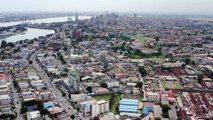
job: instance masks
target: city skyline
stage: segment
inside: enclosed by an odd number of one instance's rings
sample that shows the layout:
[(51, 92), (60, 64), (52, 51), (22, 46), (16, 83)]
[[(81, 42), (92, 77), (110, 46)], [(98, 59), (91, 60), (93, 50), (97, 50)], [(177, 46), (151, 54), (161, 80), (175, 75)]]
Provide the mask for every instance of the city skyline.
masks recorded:
[(156, 0), (152, 0), (146, 1), (148, 0), (129, 0), (123, 1), (125, 0), (108, 0), (103, 2), (103, 0), (77, 0), (79, 1), (71, 0), (62, 1), (58, 0), (47, 0), (43, 1), (39, 0), (34, 1), (30, 0), (19, 0), (15, 1), (7, 0), (2, 0), (1, 3), (0, 8), (0, 12), (73, 12), (76, 10), (83, 12), (102, 12), (106, 11), (113, 12), (127, 12), (134, 13), (132, 12), (143, 13), (148, 13), (175, 14), (193, 14), (212, 15), (213, 7), (212, 9), (213, 1), (209, 0)]

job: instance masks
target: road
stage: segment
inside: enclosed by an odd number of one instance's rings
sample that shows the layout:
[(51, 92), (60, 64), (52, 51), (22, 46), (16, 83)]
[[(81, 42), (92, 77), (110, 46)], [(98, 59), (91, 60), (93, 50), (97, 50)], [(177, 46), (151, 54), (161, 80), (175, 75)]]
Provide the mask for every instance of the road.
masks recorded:
[(41, 53), (41, 49), (35, 52), (35, 53), (31, 55), (30, 60), (34, 62), (33, 63), (32, 65), (34, 68), (38, 73), (41, 79), (43, 79), (44, 83), (48, 86), (49, 90), (52, 92), (53, 96), (54, 99), (58, 102), (61, 107), (62, 108), (66, 111), (67, 115), (68, 118), (66, 119), (71, 119), (68, 117), (74, 114), (76, 119), (77, 120), (86, 120), (82, 115), (78, 114), (77, 110), (74, 109), (65, 97), (63, 97), (60, 91), (56, 88), (55, 84), (50, 81), (52, 81), (47, 75), (45, 71), (39, 65), (36, 60), (36, 56), (40, 53)]

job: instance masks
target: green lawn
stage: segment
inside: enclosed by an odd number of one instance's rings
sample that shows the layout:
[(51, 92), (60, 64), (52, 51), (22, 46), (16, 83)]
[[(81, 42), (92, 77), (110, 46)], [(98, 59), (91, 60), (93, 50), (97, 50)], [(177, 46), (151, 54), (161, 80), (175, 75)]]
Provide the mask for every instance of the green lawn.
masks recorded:
[(180, 89), (181, 87), (177, 81), (168, 81), (162, 80), (161, 82), (164, 88), (169, 88)]
[(142, 102), (143, 97), (141, 96), (140, 95), (138, 99), (140, 103), (141, 102)]
[(150, 42), (150, 41), (154, 40), (154, 39), (142, 36), (143, 35), (132, 35), (131, 38), (134, 38), (146, 43), (146, 42)]
[(98, 101), (101, 100), (109, 100), (110, 99), (112, 95), (101, 95), (99, 96), (95, 96), (94, 99)]
[(111, 109), (110, 110), (111, 112), (117, 114), (118, 111), (116, 111), (116, 107), (120, 106), (119, 105), (119, 102), (121, 98), (121, 95), (117, 95), (115, 99), (114, 104), (113, 104)]

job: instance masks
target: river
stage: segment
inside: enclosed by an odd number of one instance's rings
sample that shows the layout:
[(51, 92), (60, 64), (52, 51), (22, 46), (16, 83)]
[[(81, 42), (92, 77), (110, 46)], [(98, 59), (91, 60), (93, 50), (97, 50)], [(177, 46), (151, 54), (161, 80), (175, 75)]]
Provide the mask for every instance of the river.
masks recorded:
[[(21, 40), (37, 38), (40, 36), (46, 36), (46, 35), (55, 33), (54, 30), (40, 29), (31, 28), (27, 28), (27, 32), (26, 30), (25, 34), (19, 34), (12, 36), (9, 37), (4, 39), (0, 39), (0, 41), (4, 40), (8, 42), (15, 42)], [(42, 19), (32, 20), (32, 24), (37, 23), (47, 23), (60, 22), (64, 22), (68, 21), (68, 17), (57, 17), (55, 18), (50, 18)], [(21, 24), (21, 21), (16, 21), (18, 22), (12, 22), (0, 23), (0, 27), (3, 27), (16, 25)], [(90, 16), (78, 16), (79, 20), (89, 19), (92, 17)], [(74, 20), (74, 16), (71, 16), (72, 20)]]
[(12, 36), (9, 37), (4, 39), (5, 41), (10, 42), (14, 42), (22, 40), (29, 39), (38, 38), (40, 36), (45, 36), (49, 34), (53, 34), (56, 32), (53, 30), (39, 29), (31, 28), (27, 28), (27, 32), (26, 30), (25, 34), (19, 34)]
[[(54, 17), (56, 18), (52, 18), (38, 19), (30, 21), (33, 23), (31, 24), (40, 23), (47, 23), (60, 22), (64, 22), (68, 21), (68, 17)], [(16, 25), (21, 24), (21, 21), (18, 21), (14, 22), (10, 22), (0, 23), (0, 27), (4, 27)], [(80, 20), (89, 19), (92, 17), (90, 16), (79, 16), (78, 19)], [(73, 16), (71, 16), (72, 20), (73, 20), (76, 18)]]

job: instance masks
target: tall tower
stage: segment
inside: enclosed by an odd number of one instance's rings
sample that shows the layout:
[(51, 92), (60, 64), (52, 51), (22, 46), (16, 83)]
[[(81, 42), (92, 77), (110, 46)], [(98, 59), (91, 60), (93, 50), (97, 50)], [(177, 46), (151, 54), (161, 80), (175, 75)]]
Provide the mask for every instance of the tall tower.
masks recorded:
[(71, 86), (70, 87), (74, 88), (75, 91), (79, 91), (80, 83), (80, 74), (78, 73), (79, 72), (74, 69), (70, 69), (68, 77), (69, 77), (69, 82)]
[(78, 12), (76, 11), (75, 17), (75, 21), (78, 22)]

